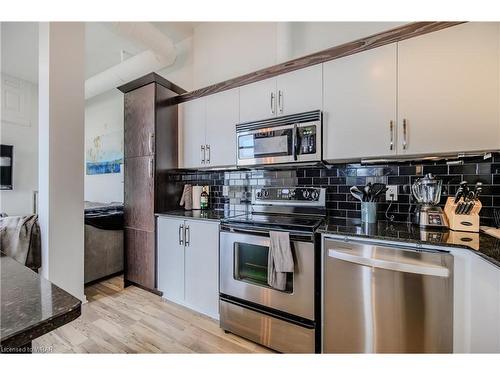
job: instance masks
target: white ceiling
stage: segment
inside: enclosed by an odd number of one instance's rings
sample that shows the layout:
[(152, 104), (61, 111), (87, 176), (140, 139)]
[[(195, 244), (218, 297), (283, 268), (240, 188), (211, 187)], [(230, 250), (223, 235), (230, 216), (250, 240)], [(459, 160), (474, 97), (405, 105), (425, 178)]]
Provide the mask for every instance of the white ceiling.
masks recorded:
[[(34, 22), (2, 22), (2, 72), (36, 83), (38, 79), (38, 24)], [(86, 51), (85, 55), (86, 61), (86, 79), (121, 62), (122, 49), (133, 56), (145, 49), (119, 36), (103, 23), (86, 22), (85, 43)], [(154, 22), (156, 27), (177, 43), (191, 36), (194, 29), (199, 23), (195, 22)]]

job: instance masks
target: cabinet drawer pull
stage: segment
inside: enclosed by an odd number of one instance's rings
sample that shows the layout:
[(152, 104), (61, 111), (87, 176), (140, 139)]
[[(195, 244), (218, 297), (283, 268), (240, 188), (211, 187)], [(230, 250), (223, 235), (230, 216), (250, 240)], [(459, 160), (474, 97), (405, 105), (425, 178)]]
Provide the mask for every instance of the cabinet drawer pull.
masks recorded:
[(270, 104), (271, 114), (275, 114), (275, 93), (273, 92), (271, 92), (270, 97)]
[(390, 147), (389, 147), (391, 151), (394, 149), (394, 125), (392, 119), (390, 122)]
[(403, 139), (402, 146), (403, 150), (406, 150), (407, 148), (407, 120), (405, 119), (403, 119)]
[(207, 156), (206, 157), (206, 163), (209, 164), (210, 164), (210, 159), (211, 155), (210, 150), (210, 145), (206, 145), (205, 147)]
[(201, 164), (205, 164), (206, 159), (205, 158), (205, 145), (201, 145), (201, 152), (200, 150), (201, 156)]
[(184, 225), (182, 224), (180, 225), (179, 226), (178, 236), (179, 240), (179, 245), (184, 245), (184, 238), (183, 240), (184, 234)]
[(184, 240), (185, 246), (190, 246), (190, 229), (189, 225), (186, 225), (185, 228)]

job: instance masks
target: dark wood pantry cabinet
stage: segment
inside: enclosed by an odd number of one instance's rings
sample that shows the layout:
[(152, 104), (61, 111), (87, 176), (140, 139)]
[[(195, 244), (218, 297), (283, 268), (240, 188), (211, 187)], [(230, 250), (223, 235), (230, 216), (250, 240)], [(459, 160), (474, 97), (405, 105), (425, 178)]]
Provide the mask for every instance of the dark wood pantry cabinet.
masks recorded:
[(175, 199), (168, 198), (177, 192), (167, 190), (167, 185), (164, 180), (169, 169), (178, 168), (178, 114), (177, 105), (169, 104), (168, 100), (186, 91), (156, 74), (152, 73), (117, 88), (124, 93), (124, 195), (125, 253), (124, 286), (135, 285), (157, 293), (157, 263), (154, 214), (171, 208)]

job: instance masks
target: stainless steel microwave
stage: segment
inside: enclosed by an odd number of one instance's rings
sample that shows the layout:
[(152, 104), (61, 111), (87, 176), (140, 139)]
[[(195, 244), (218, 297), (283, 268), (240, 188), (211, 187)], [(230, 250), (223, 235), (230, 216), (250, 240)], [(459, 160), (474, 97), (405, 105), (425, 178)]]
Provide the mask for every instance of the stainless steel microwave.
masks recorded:
[(320, 110), (314, 111), (240, 124), (236, 125), (237, 165), (243, 166), (301, 163), (309, 163), (320, 162), (322, 158), (322, 114)]

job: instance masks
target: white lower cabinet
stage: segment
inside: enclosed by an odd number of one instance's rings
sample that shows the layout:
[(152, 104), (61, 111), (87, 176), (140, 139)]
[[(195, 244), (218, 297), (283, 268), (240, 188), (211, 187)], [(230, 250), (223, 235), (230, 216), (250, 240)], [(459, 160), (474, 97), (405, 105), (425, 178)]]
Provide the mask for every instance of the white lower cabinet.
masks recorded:
[(454, 258), (454, 353), (500, 353), (500, 269), (477, 255), (463, 249), (451, 250)]
[(169, 217), (158, 217), (157, 222), (158, 274), (158, 289), (162, 292), (165, 299), (185, 306), (198, 312), (209, 316), (215, 319), (219, 319), (218, 304), (219, 299), (218, 282), (218, 259), (219, 237), (219, 224), (215, 222), (196, 220), (186, 220)]

